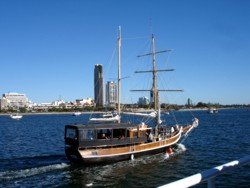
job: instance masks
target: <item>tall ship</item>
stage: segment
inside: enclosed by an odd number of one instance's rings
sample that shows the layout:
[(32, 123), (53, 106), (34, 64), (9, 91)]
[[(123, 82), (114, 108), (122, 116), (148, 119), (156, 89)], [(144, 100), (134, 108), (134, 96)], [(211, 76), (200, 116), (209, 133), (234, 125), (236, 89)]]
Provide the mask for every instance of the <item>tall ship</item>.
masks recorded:
[[(98, 124), (90, 122), (86, 124), (68, 125), (65, 126), (65, 152), (67, 157), (71, 162), (82, 163), (86, 165), (94, 164), (113, 163), (118, 161), (134, 159), (141, 156), (165, 153), (175, 146), (194, 128), (198, 126), (199, 122), (197, 118), (193, 119), (190, 124), (169, 126), (163, 124), (161, 118), (160, 102), (159, 97), (159, 92), (163, 91), (182, 91), (180, 90), (160, 90), (157, 86), (157, 72), (171, 71), (173, 69), (157, 70), (156, 57), (157, 54), (167, 52), (167, 50), (161, 51), (155, 51), (155, 39), (153, 34), (151, 40), (152, 48), (151, 52), (141, 56), (152, 56), (152, 70), (146, 71), (136, 71), (136, 73), (152, 73), (153, 84), (151, 90), (132, 90), (135, 91), (149, 91), (153, 97), (153, 102), (155, 113), (155, 115), (149, 114), (154, 120), (154, 125), (150, 126), (144, 122), (136, 124), (128, 122), (121, 122), (121, 118), (117, 118), (117, 122), (108, 123), (100, 120)], [(120, 63), (121, 58), (120, 54), (121, 46), (121, 30), (119, 26), (119, 32), (117, 40), (118, 56), (118, 98), (117, 115), (120, 117), (122, 115), (120, 106), (121, 84), (121, 76)]]

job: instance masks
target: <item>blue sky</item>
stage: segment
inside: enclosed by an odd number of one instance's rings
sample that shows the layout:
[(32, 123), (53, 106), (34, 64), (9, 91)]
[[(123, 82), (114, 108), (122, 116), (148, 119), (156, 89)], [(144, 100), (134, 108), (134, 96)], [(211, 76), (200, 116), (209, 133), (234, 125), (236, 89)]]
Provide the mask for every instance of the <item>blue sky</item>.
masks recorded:
[(150, 68), (151, 62), (149, 58), (137, 59), (136, 55), (146, 53), (150, 50), (149, 40), (151, 33), (155, 33), (157, 50), (174, 49), (171, 53), (157, 57), (159, 68), (175, 68), (177, 71), (159, 75), (159, 87), (163, 89), (184, 89), (185, 93), (165, 93), (161, 95), (161, 101), (181, 104), (186, 103), (187, 98), (191, 98), (196, 103), (200, 101), (207, 102), (218, 102), (222, 104), (250, 103), (250, 1), (238, 1), (234, 0), (206, 1), (193, 0), (187, 1), (149, 0), (145, 1), (139, 0), (118, 1), (112, 0), (100, 1), (94, 0), (90, 1), (42, 0), (38, 1), (28, 0), (0, 0), (0, 64), (1, 68), (0, 81), (0, 93), (15, 92), (25, 93), (33, 102), (47, 102), (61, 98), (67, 101), (89, 97), (93, 98), (93, 72), (95, 64), (103, 64), (105, 73), (104, 77), (105, 82), (116, 78), (116, 54), (115, 50), (118, 25), (122, 27), (122, 75), (131, 77), (122, 81), (122, 101), (126, 103), (136, 102), (139, 96), (148, 96), (148, 93), (130, 93), (129, 89), (141, 89), (150, 88), (150, 75), (136, 75), (132, 73), (136, 70), (146, 70)]

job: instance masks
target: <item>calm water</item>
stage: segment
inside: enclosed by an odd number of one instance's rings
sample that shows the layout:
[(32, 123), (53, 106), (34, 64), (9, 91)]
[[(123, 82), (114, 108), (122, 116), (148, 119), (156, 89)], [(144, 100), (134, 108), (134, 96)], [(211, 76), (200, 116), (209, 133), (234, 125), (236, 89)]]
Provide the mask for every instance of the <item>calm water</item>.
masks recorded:
[[(217, 114), (209, 114), (205, 111), (183, 112), (176, 112), (174, 117), (166, 114), (163, 118), (170, 124), (174, 123), (175, 118), (181, 123), (186, 123), (191, 119), (193, 115), (200, 119), (200, 124), (180, 147), (179, 152), (167, 160), (163, 154), (135, 159), (134, 161), (126, 161), (109, 165), (88, 167), (73, 165), (69, 164), (64, 154), (64, 125), (66, 124), (86, 122), (90, 115), (82, 115), (78, 117), (67, 115), (27, 115), (18, 121), (10, 119), (8, 116), (0, 116), (0, 187), (98, 187), (156, 187), (202, 171), (213, 167), (245, 156), (250, 154), (250, 109), (240, 109), (238, 110), (222, 110)], [(250, 166), (247, 165), (235, 171), (219, 176), (216, 180), (217, 187), (250, 187)], [(136, 122), (140, 120), (134, 118), (129, 120)], [(198, 187), (204, 187), (207, 185), (203, 184)]]

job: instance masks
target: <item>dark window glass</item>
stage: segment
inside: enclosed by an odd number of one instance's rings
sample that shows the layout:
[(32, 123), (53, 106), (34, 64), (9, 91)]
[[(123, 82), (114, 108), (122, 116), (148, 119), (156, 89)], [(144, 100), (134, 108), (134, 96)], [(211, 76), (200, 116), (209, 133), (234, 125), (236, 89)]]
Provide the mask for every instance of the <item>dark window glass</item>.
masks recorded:
[(87, 130), (80, 130), (79, 133), (79, 139), (82, 140), (94, 140), (95, 136), (94, 135), (94, 130), (90, 130), (86, 129)]
[(97, 130), (97, 139), (111, 139), (112, 135), (112, 130), (110, 129), (99, 129), (101, 130)]
[(68, 128), (67, 127), (66, 134), (66, 138), (76, 139), (77, 137), (76, 129)]
[(124, 133), (126, 133), (126, 129), (114, 129), (113, 132), (113, 138), (119, 138), (117, 139), (125, 138), (126, 134)]

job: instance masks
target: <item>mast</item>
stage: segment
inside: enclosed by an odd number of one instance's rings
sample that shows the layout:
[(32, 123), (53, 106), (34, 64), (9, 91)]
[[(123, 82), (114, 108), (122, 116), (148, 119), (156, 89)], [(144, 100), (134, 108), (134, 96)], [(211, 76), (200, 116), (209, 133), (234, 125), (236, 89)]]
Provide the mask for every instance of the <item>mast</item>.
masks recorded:
[(160, 116), (159, 96), (158, 92), (157, 77), (156, 59), (155, 50), (155, 39), (153, 33), (152, 36), (152, 57), (153, 71), (152, 69), (153, 77), (153, 87), (152, 85), (154, 104), (154, 110), (157, 111), (156, 122), (156, 127), (155, 132), (157, 136), (158, 134), (158, 127), (161, 123)]
[(157, 84), (157, 77), (156, 64), (155, 49), (155, 41), (153, 33), (152, 35), (152, 59), (153, 69), (152, 74), (153, 72), (153, 83), (152, 88), (154, 104), (154, 110), (157, 111), (158, 109), (159, 102)]
[[(120, 106), (121, 90), (121, 73), (120, 69), (121, 67), (120, 68), (121, 61), (120, 63), (121, 59), (121, 50), (120, 52), (121, 44), (121, 26), (119, 26), (119, 30), (117, 43), (118, 47), (118, 114), (120, 118)], [(119, 117), (118, 123), (120, 123), (120, 119)]]
[(155, 135), (158, 135), (158, 129), (161, 123), (160, 116), (160, 111), (159, 92), (162, 91), (168, 92), (179, 91), (184, 91), (182, 90), (166, 90), (158, 89), (157, 80), (157, 73), (159, 72), (174, 71), (174, 69), (157, 69), (156, 59), (156, 55), (162, 53), (168, 52), (172, 50), (168, 50), (156, 51), (155, 43), (155, 39), (153, 34), (152, 33), (151, 41), (152, 47), (152, 51), (146, 54), (137, 56), (138, 57), (148, 56), (152, 56), (152, 70), (140, 71), (135, 71), (135, 73), (152, 73), (153, 79), (152, 87), (151, 90), (144, 90), (146, 89), (138, 90), (130, 90), (133, 91), (150, 91), (152, 95), (153, 94), (154, 110), (157, 111), (157, 115), (155, 121)]

